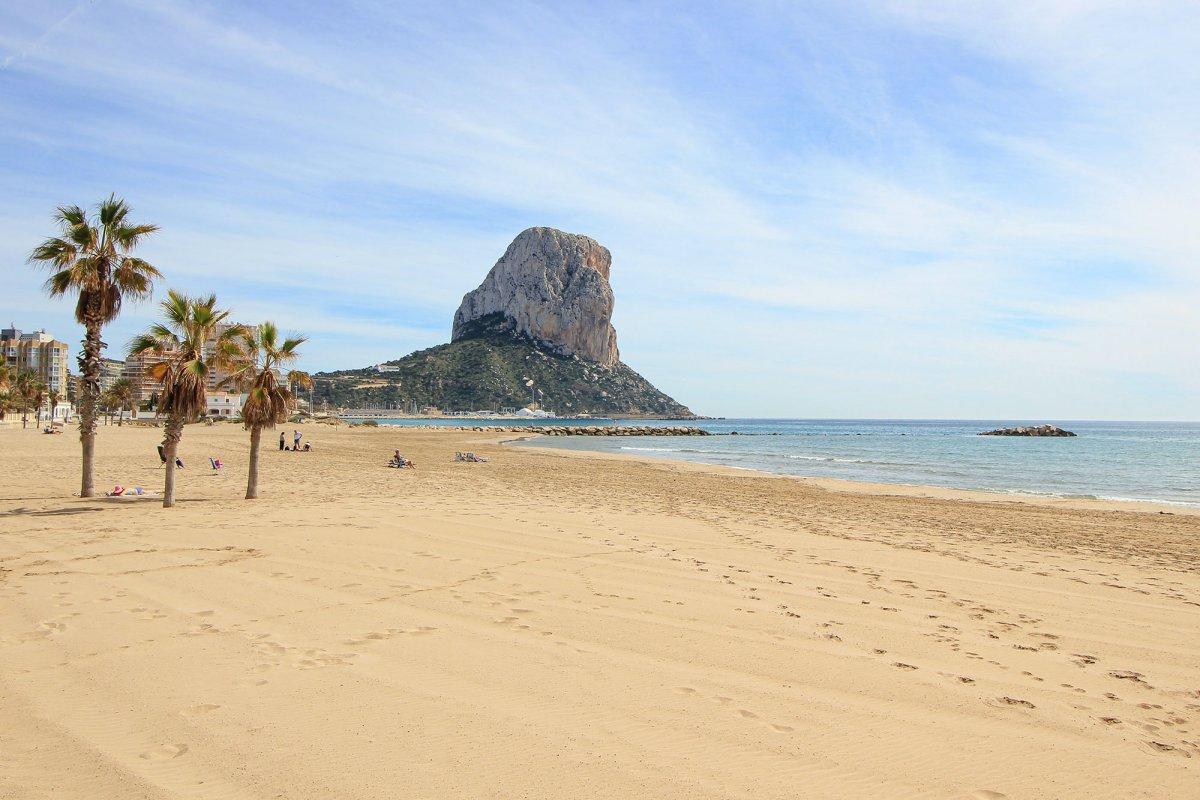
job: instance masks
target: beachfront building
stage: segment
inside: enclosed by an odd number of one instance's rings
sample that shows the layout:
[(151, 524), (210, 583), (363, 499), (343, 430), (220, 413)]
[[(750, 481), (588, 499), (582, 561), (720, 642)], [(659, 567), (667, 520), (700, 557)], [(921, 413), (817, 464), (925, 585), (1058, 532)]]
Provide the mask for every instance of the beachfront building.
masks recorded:
[(161, 360), (149, 354), (129, 355), (123, 364), (122, 377), (128, 379), (132, 387), (134, 403), (140, 405), (148, 402), (158, 395), (159, 385), (149, 373), (149, 367)]
[(43, 329), (26, 334), (14, 326), (7, 329), (0, 329), (0, 349), (3, 353), (4, 363), (13, 371), (27, 370), (34, 373), (46, 385), (47, 389), (65, 399), (68, 392), (68, 344), (57, 340)]
[(241, 410), (246, 398), (246, 394), (225, 392), (209, 392), (207, 396), (207, 403), (206, 416), (217, 418), (235, 418), (241, 416)]
[[(215, 368), (209, 371), (207, 382), (207, 391), (211, 393), (228, 387), (224, 384), (230, 378), (230, 371), (222, 368)], [(216, 334), (212, 340), (206, 342), (204, 349), (204, 357), (206, 361), (211, 360), (215, 353), (216, 338), (239, 323), (223, 323), (217, 327)], [(257, 326), (249, 325), (242, 325), (252, 337), (257, 334)]]
[(102, 358), (101, 363), (100, 390), (103, 392), (111, 388), (116, 381), (123, 377), (125, 366), (125, 361), (107, 358)]

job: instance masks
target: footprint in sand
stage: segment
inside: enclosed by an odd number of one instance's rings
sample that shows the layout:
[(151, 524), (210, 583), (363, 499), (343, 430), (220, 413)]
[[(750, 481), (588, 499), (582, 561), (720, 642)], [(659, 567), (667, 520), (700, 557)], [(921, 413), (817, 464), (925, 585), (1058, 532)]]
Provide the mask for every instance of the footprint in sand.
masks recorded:
[(980, 789), (972, 793), (970, 797), (974, 800), (1006, 800), (1007, 795), (990, 789)]
[(790, 726), (779, 724), (771, 724), (771, 727), (778, 732), (791, 732), (795, 729)]
[(188, 745), (184, 744), (164, 744), (140, 754), (141, 758), (149, 760), (169, 760), (180, 756), (188, 752)]
[(1017, 706), (1032, 709), (1037, 707), (1032, 703), (1025, 700), (1007, 696), (998, 697), (998, 701), (1006, 705)]
[(222, 706), (215, 704), (205, 703), (186, 708), (179, 712), (182, 715), (187, 717), (203, 715), (219, 709)]

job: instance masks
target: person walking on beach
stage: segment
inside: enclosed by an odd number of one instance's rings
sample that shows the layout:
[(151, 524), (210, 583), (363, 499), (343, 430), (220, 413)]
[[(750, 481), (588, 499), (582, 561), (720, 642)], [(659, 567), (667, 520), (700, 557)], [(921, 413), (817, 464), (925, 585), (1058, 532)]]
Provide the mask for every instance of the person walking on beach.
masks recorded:
[(279, 437), (279, 442), (278, 447), (280, 451), (286, 450), (285, 436), (285, 432), (281, 431)]
[(293, 439), (293, 451), (300, 451), (300, 443), (302, 435), (298, 430), (294, 430)]

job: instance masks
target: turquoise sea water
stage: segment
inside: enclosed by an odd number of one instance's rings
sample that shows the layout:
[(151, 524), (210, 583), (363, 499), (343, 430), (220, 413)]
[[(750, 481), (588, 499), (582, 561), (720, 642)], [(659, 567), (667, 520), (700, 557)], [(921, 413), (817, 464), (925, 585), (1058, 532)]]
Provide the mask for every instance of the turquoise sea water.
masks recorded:
[[(530, 442), (529, 446), (590, 450), (685, 460), (802, 476), (1104, 499), (1153, 500), (1200, 506), (1200, 423), (1100, 422), (1049, 421), (1078, 434), (1075, 438), (981, 437), (978, 432), (1004, 426), (1040, 424), (1047, 420), (869, 420), (731, 419), (694, 423), (715, 433), (739, 432), (739, 436), (686, 437), (558, 437)], [(622, 424), (618, 421), (564, 421), (560, 424)], [(682, 424), (639, 420), (632, 424)], [(469, 419), (464, 425), (488, 423)]]

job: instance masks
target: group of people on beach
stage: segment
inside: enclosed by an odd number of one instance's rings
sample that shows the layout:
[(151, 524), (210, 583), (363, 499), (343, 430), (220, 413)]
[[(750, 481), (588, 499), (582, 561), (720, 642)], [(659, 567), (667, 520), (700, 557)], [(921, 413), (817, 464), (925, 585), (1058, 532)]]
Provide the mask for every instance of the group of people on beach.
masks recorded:
[(312, 449), (312, 442), (306, 442), (301, 448), (301, 440), (303, 436), (299, 430), (293, 430), (293, 447), (288, 447), (286, 441), (286, 432), (281, 430), (279, 440), (279, 451), (304, 452), (310, 452)]
[[(387, 467), (405, 469), (416, 469), (416, 465), (414, 461), (403, 456), (397, 448), (387, 463)], [(455, 462), (485, 463), (489, 460), (472, 452), (456, 452), (454, 458)]]

